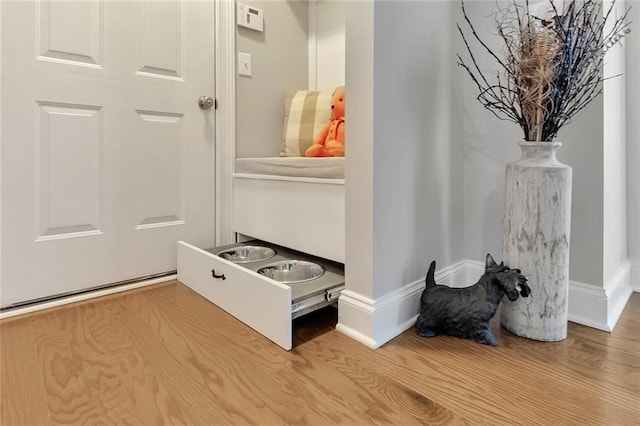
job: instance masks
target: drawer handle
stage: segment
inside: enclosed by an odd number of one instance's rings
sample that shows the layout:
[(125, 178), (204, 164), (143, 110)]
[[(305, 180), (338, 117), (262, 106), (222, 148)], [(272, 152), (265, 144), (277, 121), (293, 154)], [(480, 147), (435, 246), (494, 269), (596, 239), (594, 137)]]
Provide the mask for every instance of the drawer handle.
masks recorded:
[(212, 277), (218, 279), (226, 280), (226, 278), (224, 274), (217, 275), (215, 272), (215, 269), (212, 269), (211, 274), (212, 272)]

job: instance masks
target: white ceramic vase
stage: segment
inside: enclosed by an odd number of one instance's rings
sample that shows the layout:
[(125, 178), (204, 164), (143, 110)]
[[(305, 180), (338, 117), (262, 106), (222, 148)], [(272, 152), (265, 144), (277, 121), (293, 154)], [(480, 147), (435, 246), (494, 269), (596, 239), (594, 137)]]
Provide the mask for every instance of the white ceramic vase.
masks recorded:
[(556, 151), (562, 144), (558, 142), (520, 142), (521, 158), (506, 166), (506, 205), (503, 223), (503, 257), (505, 264), (513, 268), (519, 268), (528, 277), (531, 293), (528, 298), (520, 297), (514, 302), (504, 299), (501, 308), (501, 323), (506, 329), (519, 336), (542, 341), (559, 341), (567, 337), (568, 297), (572, 170), (569, 166), (562, 164), (556, 159)]

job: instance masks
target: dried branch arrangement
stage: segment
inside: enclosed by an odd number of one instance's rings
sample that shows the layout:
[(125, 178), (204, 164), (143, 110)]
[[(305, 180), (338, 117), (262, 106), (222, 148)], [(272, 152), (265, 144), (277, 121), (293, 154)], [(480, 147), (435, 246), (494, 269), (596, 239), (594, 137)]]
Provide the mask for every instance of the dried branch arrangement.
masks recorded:
[[(498, 118), (515, 122), (523, 129), (525, 141), (552, 141), (562, 126), (568, 123), (602, 92), (602, 83), (606, 77), (602, 73), (606, 51), (621, 40), (630, 30), (626, 19), (629, 9), (620, 17), (613, 21), (615, 1), (604, 11), (600, 0), (548, 0), (549, 6), (543, 16), (535, 16), (530, 7), (529, 1), (510, 0), (509, 5), (494, 15), (497, 31), (504, 44), (504, 58), (481, 39), (467, 14), (463, 0), (462, 9), (464, 18), (472, 37), (467, 37), (459, 24), (458, 29), (465, 44), (470, 60), (466, 62), (458, 55), (459, 65), (464, 67), (479, 90), (478, 100)], [(482, 71), (470, 46), (470, 41), (478, 42), (482, 50), (496, 61), (499, 67), (494, 78)]]

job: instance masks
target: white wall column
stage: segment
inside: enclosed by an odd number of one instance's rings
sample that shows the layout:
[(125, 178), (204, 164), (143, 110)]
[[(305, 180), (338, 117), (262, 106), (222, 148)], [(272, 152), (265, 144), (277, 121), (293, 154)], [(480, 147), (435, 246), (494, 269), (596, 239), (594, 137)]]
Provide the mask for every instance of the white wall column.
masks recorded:
[(447, 1), (416, 2), (404, 1), (367, 1), (363, 2), (347, 2), (346, 17), (346, 88), (347, 92), (346, 133), (346, 290), (341, 297), (338, 329), (373, 347), (379, 346), (414, 324), (428, 264), (435, 258), (440, 270), (462, 259), (463, 251), (463, 185), (462, 136), (452, 96), (456, 88), (453, 73), (456, 66), (455, 53), (451, 47), (455, 29), (451, 24), (454, 3)]
[(625, 37), (624, 44), (626, 48), (626, 80), (627, 88), (626, 92), (627, 132), (627, 190), (628, 252), (630, 263), (632, 285), (635, 291), (640, 292), (640, 119), (640, 61), (640, 1), (630, 1), (631, 9), (629, 20), (633, 22), (632, 31)]
[[(339, 300), (339, 318), (337, 329), (370, 347), (376, 347), (373, 315), (374, 261), (373, 166), (373, 148), (374, 144), (373, 123), (374, 95), (373, 75), (374, 57), (374, 1), (361, 2), (347, 2), (345, 6), (346, 50), (346, 115), (349, 119), (346, 124), (345, 181), (346, 213), (345, 223), (346, 257), (345, 271), (346, 287)], [(349, 98), (357, 101), (350, 102)]]

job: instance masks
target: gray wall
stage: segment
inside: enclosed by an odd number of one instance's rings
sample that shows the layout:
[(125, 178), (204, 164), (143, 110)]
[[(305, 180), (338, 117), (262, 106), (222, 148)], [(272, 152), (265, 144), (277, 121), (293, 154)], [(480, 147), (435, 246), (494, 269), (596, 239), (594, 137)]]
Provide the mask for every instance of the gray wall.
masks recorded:
[[(460, 108), (464, 135), (464, 197), (465, 257), (474, 260), (482, 260), (487, 253), (493, 254), (497, 259), (502, 258), (502, 219), (504, 208), (505, 164), (520, 157), (517, 141), (522, 139), (522, 132), (516, 124), (498, 119), (477, 101), (477, 89), (462, 66), (453, 71), (462, 92)], [(467, 12), (482, 39), (498, 47), (498, 38), (494, 36), (495, 32), (494, 21), (487, 15), (495, 8), (495, 1), (474, 1), (465, 3)], [(477, 44), (472, 44), (474, 54), (483, 71), (493, 74), (497, 68), (481, 51)], [(461, 36), (456, 36), (455, 50), (468, 62), (468, 56)], [(469, 29), (463, 24), (464, 19), (460, 8), (457, 4), (453, 21), (459, 23), (468, 37)]]
[(640, 1), (628, 2), (632, 7), (631, 11), (632, 31), (625, 40), (627, 52), (626, 72), (627, 92), (627, 161), (628, 179), (627, 183), (628, 193), (628, 252), (630, 260), (635, 267), (634, 271), (636, 275), (632, 277), (636, 280), (633, 284), (636, 291), (640, 291)]
[(604, 227), (603, 206), (604, 197), (603, 164), (603, 108), (602, 97), (600, 97), (572, 123), (560, 132), (558, 139), (563, 145), (558, 155), (559, 160), (573, 168), (572, 213), (570, 251), (570, 280), (603, 287), (603, 261), (604, 251), (603, 231)]
[[(477, 91), (462, 69), (458, 69), (455, 76), (462, 81), (463, 93), (462, 103), (464, 128), (464, 169), (466, 258), (480, 260), (488, 251), (501, 257), (502, 217), (504, 209), (504, 182), (505, 164), (519, 157), (518, 140), (522, 140), (523, 134), (517, 124), (499, 120), (476, 101)], [(560, 161), (573, 167), (573, 190), (570, 273), (571, 280), (602, 286), (603, 274), (603, 114), (602, 98), (598, 98), (587, 110), (560, 132), (557, 139), (564, 144), (557, 154)], [(475, 1), (466, 3), (469, 16), (482, 37), (497, 47), (493, 20), (488, 15), (495, 7), (495, 1)], [(481, 64), (486, 70), (497, 69), (489, 66), (490, 61), (484, 60)], [(457, 7), (456, 22), (462, 22), (462, 14)], [(462, 52), (463, 46), (459, 41), (455, 49)]]
[[(366, 105), (348, 106), (346, 183), (347, 187), (347, 278), (350, 290), (376, 298), (423, 277), (430, 261), (436, 258), (439, 269), (462, 259), (464, 242), (462, 134), (452, 97), (456, 89), (454, 77), (456, 59), (451, 44), (453, 40), (452, 14), (455, 3), (447, 1), (413, 2), (376, 1), (373, 5), (369, 3), (351, 2), (347, 3), (347, 86), (354, 99)], [(362, 254), (362, 250), (371, 241), (374, 253)], [(373, 281), (373, 285), (358, 282), (361, 274)]]
[(284, 92), (289, 89), (306, 89), (308, 85), (308, 3), (304, 1), (290, 1), (282, 0), (247, 2), (264, 11), (264, 32), (257, 32), (241, 27), (236, 27), (236, 51), (252, 54), (252, 77), (236, 76), (236, 158), (253, 157), (278, 156), (282, 139), (283, 109)]

